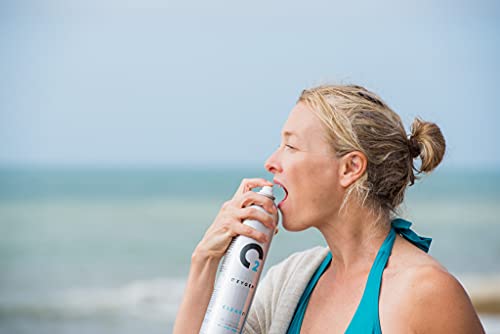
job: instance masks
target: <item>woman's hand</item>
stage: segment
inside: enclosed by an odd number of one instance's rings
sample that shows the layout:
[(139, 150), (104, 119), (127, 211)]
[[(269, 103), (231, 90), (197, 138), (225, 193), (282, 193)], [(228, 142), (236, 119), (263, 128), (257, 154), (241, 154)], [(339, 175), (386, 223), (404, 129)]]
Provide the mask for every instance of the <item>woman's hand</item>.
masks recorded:
[[(272, 186), (272, 183), (264, 179), (258, 178), (252, 179), (243, 179), (238, 189), (231, 200), (224, 203), (214, 221), (205, 234), (193, 253), (193, 257), (197, 256), (203, 258), (221, 259), (224, 255), (230, 243), (235, 236), (242, 235), (252, 238), (260, 242), (267, 242), (270, 236), (258, 231), (252, 227), (242, 224), (243, 220), (250, 219), (257, 220), (274, 232), (277, 226), (278, 216), (277, 209), (274, 203), (270, 198), (252, 191), (253, 188), (265, 186)], [(261, 206), (267, 212), (263, 212), (255, 207), (250, 206), (254, 204)]]

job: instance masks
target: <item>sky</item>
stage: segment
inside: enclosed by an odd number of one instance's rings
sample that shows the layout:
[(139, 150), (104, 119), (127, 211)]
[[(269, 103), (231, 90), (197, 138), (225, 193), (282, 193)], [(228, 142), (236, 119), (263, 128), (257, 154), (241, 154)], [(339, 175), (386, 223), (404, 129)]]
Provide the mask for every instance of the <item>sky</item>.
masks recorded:
[(500, 147), (496, 129), (500, 124), (500, 5), (494, 1), (277, 1), (270, 2), (214, 1), (167, 1), (145, 0), (111, 1), (94, 0), (82, 1), (4, 1), (0, 2), (0, 166), (237, 166), (260, 167), (279, 144), (281, 129), (302, 90), (322, 83), (361, 84), (377, 93), (401, 116), (408, 133), (411, 122), (417, 116), (440, 125), (447, 142), (447, 152), (442, 166), (462, 168), (500, 168)]

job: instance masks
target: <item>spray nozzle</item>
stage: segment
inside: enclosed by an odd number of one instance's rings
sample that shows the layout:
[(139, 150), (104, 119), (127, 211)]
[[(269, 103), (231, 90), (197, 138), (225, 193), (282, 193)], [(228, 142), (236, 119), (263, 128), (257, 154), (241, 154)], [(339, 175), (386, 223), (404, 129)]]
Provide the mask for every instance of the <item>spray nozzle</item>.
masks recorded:
[(261, 190), (258, 193), (273, 199), (274, 201), (273, 188), (272, 186), (263, 186)]

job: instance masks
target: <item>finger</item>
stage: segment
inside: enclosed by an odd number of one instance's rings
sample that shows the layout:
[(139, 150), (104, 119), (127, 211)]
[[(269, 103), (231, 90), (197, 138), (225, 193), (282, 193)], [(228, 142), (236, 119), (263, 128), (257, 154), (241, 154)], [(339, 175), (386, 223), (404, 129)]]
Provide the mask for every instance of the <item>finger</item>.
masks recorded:
[(262, 178), (253, 178), (249, 179), (243, 179), (241, 183), (235, 194), (235, 196), (240, 195), (249, 191), (253, 189), (253, 188), (267, 186), (274, 186), (272, 185), (274, 184), (269, 181)]
[(244, 224), (239, 223), (235, 223), (233, 226), (233, 231), (238, 235), (243, 235), (262, 243), (268, 242), (269, 240), (268, 236), (264, 233), (259, 231), (252, 227)]
[(266, 226), (268, 228), (272, 230), (276, 227), (276, 223), (274, 217), (275, 216), (270, 215), (267, 213), (260, 210), (253, 206), (243, 208), (239, 210), (239, 212), (238, 216), (241, 220), (250, 219), (256, 220), (260, 222)]
[(274, 235), (278, 234), (279, 230), (279, 229), (277, 226), (274, 233)]
[(240, 200), (241, 202), (240, 207), (244, 208), (254, 204), (258, 205), (265, 209), (269, 214), (274, 215), (278, 212), (274, 201), (270, 198), (261, 194), (253, 192), (248, 192), (243, 194)]

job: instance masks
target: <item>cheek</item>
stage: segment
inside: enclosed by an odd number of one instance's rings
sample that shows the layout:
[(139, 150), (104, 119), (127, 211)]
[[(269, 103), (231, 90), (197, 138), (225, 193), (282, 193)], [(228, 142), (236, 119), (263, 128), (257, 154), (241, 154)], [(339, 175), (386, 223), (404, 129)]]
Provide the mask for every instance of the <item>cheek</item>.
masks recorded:
[(316, 161), (314, 161), (308, 164), (310, 182), (314, 182), (314, 188), (321, 189), (330, 189), (338, 183), (337, 168), (333, 161), (329, 159), (325, 161), (325, 159), (319, 159)]
[(341, 196), (339, 200), (339, 189), (337, 177), (337, 169), (335, 163), (330, 159), (321, 158), (317, 159), (308, 158), (294, 161), (284, 167), (287, 177), (290, 182), (288, 205), (284, 212), (289, 214), (283, 216), (283, 224), (284, 228), (290, 231), (299, 231), (311, 226), (318, 225), (325, 219), (335, 213), (339, 206), (335, 203), (341, 200)]
[(342, 199), (341, 189), (338, 183), (337, 169), (334, 163), (330, 160), (326, 162), (324, 161), (310, 165), (310, 169), (308, 176), (307, 185), (309, 201), (316, 211), (330, 211), (336, 207), (336, 203)]

